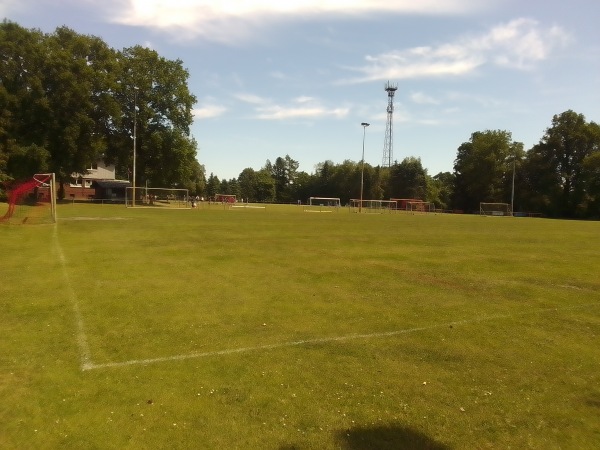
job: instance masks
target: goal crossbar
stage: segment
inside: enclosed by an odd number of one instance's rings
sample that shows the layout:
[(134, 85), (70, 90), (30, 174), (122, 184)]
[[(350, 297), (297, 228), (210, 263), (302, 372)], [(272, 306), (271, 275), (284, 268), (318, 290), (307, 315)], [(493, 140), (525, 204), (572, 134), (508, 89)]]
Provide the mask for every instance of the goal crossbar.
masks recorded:
[[(191, 200), (189, 196), (188, 189), (168, 188), (126, 187), (126, 194), (125, 203), (127, 207), (141, 207), (154, 208), (177, 209), (191, 209)], [(133, 196), (134, 192), (136, 197), (134, 202)]]
[(507, 203), (500, 203), (484, 202), (480, 202), (480, 215), (489, 216), (512, 216), (512, 212), (511, 205)]

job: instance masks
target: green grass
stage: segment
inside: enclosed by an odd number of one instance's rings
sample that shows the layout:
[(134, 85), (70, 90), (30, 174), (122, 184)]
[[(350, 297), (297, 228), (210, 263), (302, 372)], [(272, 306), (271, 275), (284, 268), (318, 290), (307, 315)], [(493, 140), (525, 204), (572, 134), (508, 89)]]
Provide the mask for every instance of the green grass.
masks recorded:
[(71, 204), (58, 206), (59, 225), (0, 225), (2, 247), (0, 297), (0, 448), (221, 448), (225, 449), (520, 448), (597, 448), (600, 444), (600, 351), (600, 253), (598, 247), (599, 222), (584, 222), (440, 215), (304, 213), (300, 207), (268, 205), (265, 210), (225, 210), (221, 207), (176, 211)]

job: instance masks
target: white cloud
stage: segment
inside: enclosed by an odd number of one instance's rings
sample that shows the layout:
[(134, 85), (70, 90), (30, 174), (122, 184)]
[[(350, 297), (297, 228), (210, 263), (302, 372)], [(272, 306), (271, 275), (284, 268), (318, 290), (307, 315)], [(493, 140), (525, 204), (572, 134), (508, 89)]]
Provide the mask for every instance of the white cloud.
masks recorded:
[(495, 1), (487, 0), (394, 0), (285, 0), (280, 1), (266, 0), (248, 0), (244, 1), (224, 0), (109, 0), (103, 5), (111, 21), (121, 24), (159, 29), (168, 32), (176, 39), (187, 40), (198, 38), (229, 43), (242, 42), (255, 31), (263, 29), (271, 22), (293, 19), (300, 17), (331, 15), (346, 16), (385, 13), (432, 15), (449, 14), (465, 14), (489, 7)]
[(546, 59), (558, 48), (566, 46), (570, 40), (569, 35), (559, 27), (543, 28), (537, 21), (520, 18), (505, 24), (497, 25), (482, 35), (461, 37), (454, 42), (433, 46), (423, 46), (371, 56), (365, 56), (366, 66), (350, 69), (363, 74), (351, 80), (342, 80), (341, 83), (354, 83), (378, 80), (393, 80), (430, 77), (467, 75), (475, 72), (478, 68), (489, 64), (525, 70), (533, 68), (535, 64)]
[(258, 105), (262, 104), (269, 103), (269, 100), (254, 94), (239, 93), (234, 95), (236, 99), (246, 103)]
[(271, 106), (257, 108), (257, 118), (267, 120), (279, 120), (305, 118), (333, 117), (340, 118), (347, 116), (349, 112), (349, 108), (341, 108), (329, 109), (319, 106), (295, 107), (284, 107), (277, 105), (273, 105)]
[(321, 104), (318, 99), (306, 96), (301, 96), (291, 100), (291, 105), (285, 106), (271, 103), (257, 106), (255, 110), (257, 118), (264, 120), (283, 120), (288, 119), (329, 117), (340, 118), (347, 116), (350, 108), (346, 107), (329, 108)]
[(195, 118), (200, 119), (212, 118), (220, 116), (226, 112), (227, 108), (223, 106), (219, 105), (212, 104), (208, 104), (200, 108), (193, 109), (193, 114)]

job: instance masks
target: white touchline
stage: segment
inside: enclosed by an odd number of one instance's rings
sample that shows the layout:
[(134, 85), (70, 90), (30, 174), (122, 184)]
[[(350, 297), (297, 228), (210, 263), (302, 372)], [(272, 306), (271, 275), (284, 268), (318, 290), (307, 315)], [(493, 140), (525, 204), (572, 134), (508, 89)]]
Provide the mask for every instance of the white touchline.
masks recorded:
[(198, 353), (200, 352), (163, 357), (144, 359), (131, 360), (120, 362), (113, 362), (98, 364), (87, 363), (82, 365), (82, 370), (88, 370), (152, 364), (171, 361), (176, 361), (248, 352), (306, 345), (324, 343), (348, 341), (358, 339), (365, 339), (386, 337), (447, 327), (457, 325), (464, 325), (493, 320), (497, 320), (537, 313), (583, 308), (600, 304), (596, 302), (583, 305), (578, 305), (561, 308), (550, 308), (538, 309), (515, 314), (485, 316), (477, 318), (448, 322), (441, 324), (384, 332), (365, 334), (354, 334), (342, 336), (310, 339), (304, 340), (283, 342), (249, 347), (245, 347), (206, 352)]
[(87, 370), (93, 367), (91, 360), (91, 354), (84, 328), (82, 316), (80, 311), (78, 299), (74, 290), (68, 273), (65, 255), (59, 242), (57, 231), (57, 226), (55, 223), (53, 233), (53, 241), (54, 247), (61, 265), (62, 273), (70, 300), (74, 311), (77, 330), (77, 342), (81, 358), (81, 366), (82, 370)]

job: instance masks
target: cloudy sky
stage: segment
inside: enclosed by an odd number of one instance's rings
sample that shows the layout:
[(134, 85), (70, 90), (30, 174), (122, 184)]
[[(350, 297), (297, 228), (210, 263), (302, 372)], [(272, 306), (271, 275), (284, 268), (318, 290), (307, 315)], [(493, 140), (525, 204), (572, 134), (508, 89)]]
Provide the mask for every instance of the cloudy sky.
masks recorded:
[(192, 132), (199, 145), (198, 160), (222, 180), (237, 177), (244, 168), (260, 169), (266, 161), (289, 155), (300, 162), (300, 170), (313, 173), (318, 162), (361, 160), (363, 132), (361, 121), (370, 123), (365, 136), (365, 161), (373, 166), (382, 164), (388, 101), (385, 85), (388, 81), (398, 86), (394, 100), (393, 159), (400, 161), (408, 156), (420, 157), (430, 175), (452, 170), (457, 148), (475, 131), (505, 129), (528, 149), (538, 142), (554, 116), (569, 109), (585, 115), (588, 121), (600, 122), (600, 3), (596, 0), (101, 0), (0, 0), (0, 16), (26, 27), (50, 32), (63, 24), (79, 33), (98, 36), (117, 50), (139, 44), (153, 49), (168, 59), (181, 59), (190, 73), (189, 88), (198, 98)]

